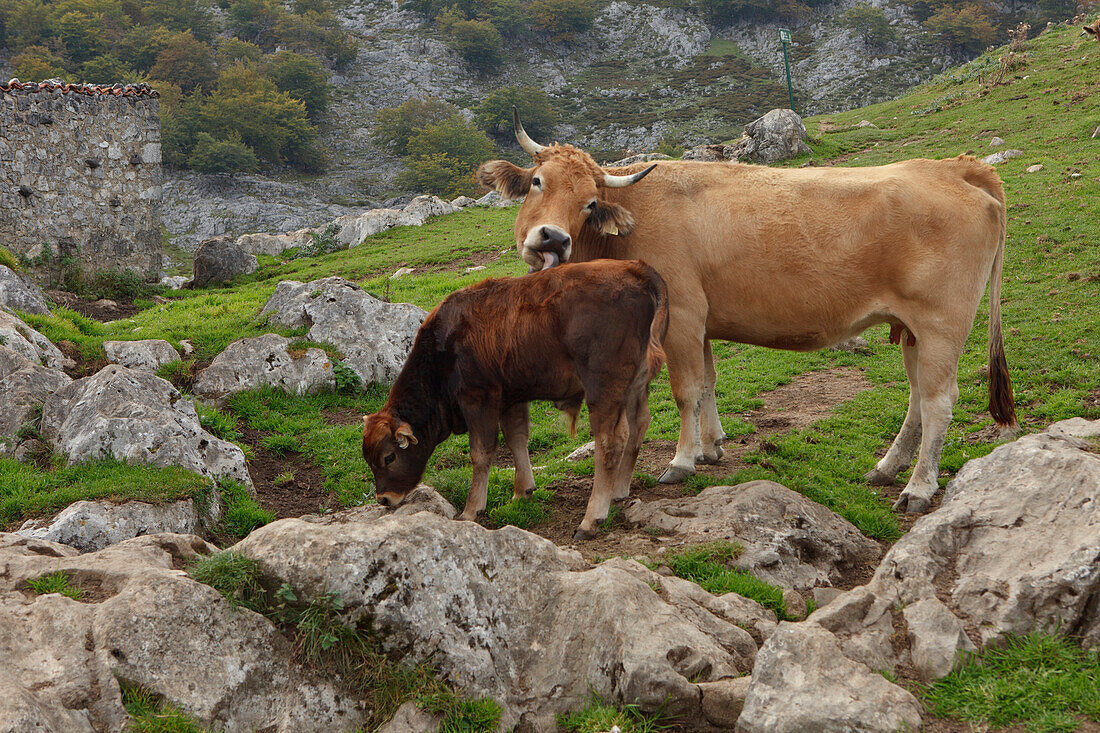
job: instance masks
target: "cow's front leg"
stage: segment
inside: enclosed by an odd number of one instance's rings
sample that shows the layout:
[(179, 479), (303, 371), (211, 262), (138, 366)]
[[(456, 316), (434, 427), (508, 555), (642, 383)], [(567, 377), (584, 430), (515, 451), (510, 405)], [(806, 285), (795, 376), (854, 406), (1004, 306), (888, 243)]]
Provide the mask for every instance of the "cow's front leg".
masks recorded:
[(595, 439), (595, 471), (592, 491), (585, 515), (573, 538), (576, 542), (596, 537), (599, 523), (607, 518), (615, 486), (615, 482), (629, 436), (629, 428), (625, 409), (621, 401), (614, 404), (600, 405), (589, 404), (590, 419)]
[(527, 403), (520, 403), (507, 409), (501, 416), (501, 427), (505, 442), (511, 452), (515, 466), (514, 490), (513, 499), (528, 498), (533, 494), (535, 483), (528, 449), (529, 435), (529, 408)]
[(719, 418), (716, 401), (716, 372), (710, 339), (705, 339), (703, 347), (704, 363), (704, 386), (701, 401), (701, 436), (702, 458), (700, 462), (710, 464), (717, 463), (724, 454), (722, 443), (726, 437)]
[(497, 445), (497, 436), (501, 417), (499, 409), (492, 399), (486, 399), (485, 402), (471, 410), (463, 410), (469, 432), (470, 452), (472, 467), (472, 476), (471, 485), (464, 510), (458, 518), (462, 520), (473, 520), (486, 509), (487, 501), (488, 474)]
[(701, 399), (703, 395), (704, 375), (703, 336), (701, 323), (688, 323), (685, 317), (670, 319), (670, 326), (664, 343), (668, 364), (671, 387), (680, 415), (680, 430), (676, 453), (669, 466), (659, 478), (660, 483), (677, 483), (695, 473), (695, 463), (705, 460), (700, 431)]

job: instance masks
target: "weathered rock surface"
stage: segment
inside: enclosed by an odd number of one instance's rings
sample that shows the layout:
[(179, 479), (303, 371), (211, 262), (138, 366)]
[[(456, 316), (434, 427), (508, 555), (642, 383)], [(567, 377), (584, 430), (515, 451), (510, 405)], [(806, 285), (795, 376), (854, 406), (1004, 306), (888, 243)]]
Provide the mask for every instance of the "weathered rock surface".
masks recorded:
[(801, 590), (820, 585), (830, 585), (852, 568), (877, 559), (883, 552), (877, 543), (867, 538), (846, 520), (802, 495), (772, 481), (754, 481), (734, 486), (710, 486), (696, 496), (634, 503), (624, 511), (628, 522), (655, 528), (688, 542), (735, 540), (744, 545), (745, 551), (736, 561), (739, 566), (765, 580), (790, 588)]
[(244, 234), (237, 238), (236, 245), (245, 252), (254, 255), (264, 255), (277, 256), (287, 249), (294, 247), (308, 246), (313, 243), (313, 229), (305, 228), (281, 234), (256, 233)]
[(737, 162), (736, 149), (734, 145), (714, 144), (706, 144), (697, 146), (685, 151), (682, 156), (682, 160), (693, 160), (705, 162), (721, 162), (726, 161), (733, 162)]
[(424, 224), (429, 217), (453, 213), (461, 207), (433, 196), (425, 195), (416, 197), (402, 209), (383, 208), (370, 210), (357, 214), (350, 214), (340, 217), (331, 223), (337, 227), (336, 239), (342, 244), (351, 247), (358, 246), (367, 237), (397, 226), (419, 226)]
[(399, 507), (392, 509), (386, 508), (376, 503), (371, 503), (321, 515), (305, 515), (299, 518), (305, 521), (324, 525), (345, 524), (355, 522), (369, 522), (389, 516), (406, 516), (422, 512), (429, 512), (448, 519), (453, 519), (457, 513), (454, 507), (441, 495), (431, 487), (421, 483), (409, 494)]
[(1017, 149), (1008, 149), (991, 154), (981, 159), (984, 163), (991, 165), (997, 165), (1006, 162), (1006, 161), (1023, 155), (1024, 151)]
[(196, 379), (193, 386), (194, 394), (205, 399), (219, 399), (239, 391), (267, 386), (273, 386), (297, 395), (315, 394), (336, 389), (336, 381), (332, 363), (322, 349), (310, 348), (292, 353), (287, 349), (292, 340), (276, 334), (267, 334), (257, 337), (242, 339), (231, 343)]
[(73, 362), (42, 334), (29, 326), (13, 314), (0, 310), (0, 346), (5, 346), (21, 354), (35, 363), (54, 369), (61, 369), (71, 366)]
[(353, 283), (338, 277), (331, 277), (306, 283), (291, 281), (281, 282), (262, 310), (260, 315), (267, 315), (269, 324), (290, 328), (309, 328), (308, 338), (316, 342), (332, 344), (344, 355), (344, 362), (360, 376), (364, 384), (374, 382), (389, 384), (395, 379), (406, 359), (420, 325), (426, 315), (425, 311), (413, 305), (387, 303), (371, 296)]
[(203, 241), (195, 251), (193, 262), (193, 277), (189, 287), (197, 288), (224, 283), (239, 275), (255, 273), (258, 265), (255, 255), (243, 250), (232, 237), (220, 236)]
[(42, 315), (49, 313), (48, 304), (40, 288), (28, 278), (22, 276), (4, 265), (0, 265), (0, 308), (4, 308)]
[[(217, 549), (194, 536), (163, 534), (129, 540), (95, 553), (82, 554), (64, 545), (0, 533), (0, 627), (11, 633), (0, 634), (0, 669), (20, 682), (14, 689), (0, 680), (0, 730), (6, 721), (33, 721), (55, 731), (122, 731), (128, 719), (121, 702), (119, 679), (139, 686), (171, 702), (205, 726), (226, 731), (272, 730), (286, 733), (354, 729), (364, 717), (342, 690), (297, 665), (291, 643), (265, 618), (244, 608), (233, 609), (216, 590), (194, 581), (176, 567)], [(87, 595), (79, 601), (56, 594), (36, 596), (24, 589), (27, 580), (62, 570)]]
[(127, 368), (154, 372), (162, 366), (180, 360), (180, 355), (169, 342), (159, 339), (148, 339), (135, 341), (105, 341), (103, 345), (109, 362), (118, 364)]
[(635, 163), (665, 160), (670, 160), (671, 156), (659, 153), (640, 153), (621, 159), (609, 164), (608, 167), (623, 167), (631, 165)]
[(200, 521), (194, 502), (190, 499), (161, 504), (133, 501), (117, 504), (106, 501), (79, 501), (70, 505), (49, 521), (27, 520), (16, 533), (25, 537), (68, 545), (84, 552), (98, 551), (106, 547), (135, 537), (166, 532), (192, 534), (198, 530)]
[(812, 151), (806, 143), (807, 133), (800, 117), (790, 109), (773, 109), (761, 117), (747, 124), (741, 139), (734, 145), (733, 156), (740, 161), (764, 164), (770, 164)]
[[(233, 549), (258, 560), (266, 572), (289, 582), (301, 599), (335, 591), (343, 601), (347, 624), (370, 624), (389, 647), (416, 660), (431, 658), (443, 675), (470, 694), (491, 696), (503, 705), (503, 729), (522, 722), (538, 730), (554, 730), (554, 715), (581, 706), (593, 692), (614, 703), (638, 703), (644, 710), (664, 709), (704, 728), (709, 725), (701, 706), (700, 678), (714, 682), (742, 676), (751, 664), (756, 645), (752, 634), (737, 625), (768, 622), (766, 613), (751, 601), (713, 598), (691, 583), (691, 595), (679, 592), (675, 579), (664, 579), (630, 560), (613, 560), (591, 568), (576, 552), (561, 550), (546, 540), (510, 526), (491, 532), (473, 523), (448, 520), (426, 511), (407, 516), (327, 525), (295, 519), (282, 520), (256, 530)], [(660, 596), (648, 583), (661, 584)]]
[(158, 466), (177, 466), (214, 479), (225, 476), (252, 486), (243, 452), (237, 445), (219, 439), (202, 429), (194, 406), (181, 395), (171, 383), (150, 373), (111, 364), (92, 376), (72, 382), (51, 395), (44, 405), (41, 432), (44, 439), (73, 463), (110, 457)]
[(441, 717), (427, 712), (419, 708), (416, 702), (410, 701), (400, 706), (391, 720), (382, 726), (376, 733), (435, 733), (440, 729)]
[(34, 417), (37, 408), (52, 394), (72, 381), (64, 372), (46, 367), (34, 362), (23, 354), (5, 346), (0, 346), (0, 436), (14, 436), (23, 424)]

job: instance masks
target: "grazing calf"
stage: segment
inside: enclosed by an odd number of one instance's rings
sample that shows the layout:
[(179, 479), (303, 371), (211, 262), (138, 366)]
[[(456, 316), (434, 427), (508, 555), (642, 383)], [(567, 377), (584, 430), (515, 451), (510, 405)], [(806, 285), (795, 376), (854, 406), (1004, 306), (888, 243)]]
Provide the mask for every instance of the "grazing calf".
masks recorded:
[(626, 498), (642, 439), (650, 421), (647, 387), (663, 363), (662, 343), (668, 323), (666, 284), (652, 267), (637, 261), (600, 260), (548, 269), (522, 278), (489, 280), (457, 291), (442, 301), (426, 318), (385, 405), (377, 413), (364, 417), (363, 455), (374, 474), (378, 503), (397, 507), (418, 482), (435, 447), (453, 433), (468, 433), (473, 467), (472, 484), (461, 519), (471, 520), (486, 509), (488, 474), (500, 427), (515, 462), (514, 497), (530, 497), (535, 485), (528, 450), (528, 401), (550, 400), (576, 420), (582, 401), (587, 402), (596, 445), (594, 485), (585, 515), (574, 539), (593, 538), (599, 521), (606, 519), (612, 498)]
[(1090, 35), (1097, 40), (1100, 41), (1100, 19), (1098, 19), (1090, 25), (1083, 26), (1083, 34)]

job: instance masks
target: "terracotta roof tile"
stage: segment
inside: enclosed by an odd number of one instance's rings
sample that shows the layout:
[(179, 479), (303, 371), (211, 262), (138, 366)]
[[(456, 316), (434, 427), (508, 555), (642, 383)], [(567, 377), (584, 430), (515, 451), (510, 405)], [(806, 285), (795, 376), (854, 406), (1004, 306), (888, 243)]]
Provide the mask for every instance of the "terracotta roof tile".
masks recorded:
[(9, 93), (16, 91), (30, 92), (57, 91), (68, 93), (91, 95), (138, 96), (159, 97), (159, 93), (146, 83), (125, 85), (120, 84), (110, 85), (70, 84), (57, 79), (53, 79), (40, 82), (21, 82), (14, 78), (5, 84), (0, 81), (0, 92)]

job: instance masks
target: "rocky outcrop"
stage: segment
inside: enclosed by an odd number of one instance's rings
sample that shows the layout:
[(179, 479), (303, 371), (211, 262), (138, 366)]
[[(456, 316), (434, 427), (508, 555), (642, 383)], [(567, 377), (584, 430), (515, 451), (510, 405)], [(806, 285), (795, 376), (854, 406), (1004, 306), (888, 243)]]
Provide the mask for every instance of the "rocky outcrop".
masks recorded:
[(52, 369), (62, 369), (72, 366), (73, 362), (42, 334), (29, 326), (13, 314), (0, 310), (0, 346), (5, 346), (34, 362)]
[[(901, 689), (887, 689), (869, 672), (909, 665), (928, 681), (950, 672), (960, 652), (1033, 631), (1074, 635), (1088, 647), (1100, 644), (1100, 474), (1100, 455), (1081, 436), (1100, 437), (1100, 422), (1074, 418), (995, 449), (990, 455), (968, 462), (948, 485), (942, 508), (920, 519), (888, 552), (869, 583), (840, 595), (797, 626), (783, 624), (758, 655), (739, 730), (895, 730), (899, 719), (881, 717), (890, 699), (895, 711), (911, 710)], [(821, 705), (792, 706), (799, 695), (793, 681), (826, 679), (827, 685), (814, 682), (814, 698), (848, 700), (845, 727), (836, 727), (834, 709)], [(878, 690), (874, 704), (866, 705), (871, 682)], [(906, 711), (905, 723), (914, 729), (920, 725)], [(807, 649), (823, 649), (820, 655), (808, 654)]]
[(853, 568), (876, 560), (882, 555), (881, 547), (839, 516), (802, 495), (772, 481), (754, 481), (738, 485), (709, 487), (696, 496), (635, 503), (627, 508), (624, 516), (631, 523), (653, 528), (691, 544), (717, 540), (734, 540), (746, 548), (735, 562), (742, 569), (772, 583), (798, 590), (830, 585)]
[(427, 511), (408, 516), (326, 525), (289, 518), (261, 527), (233, 548), (259, 561), (266, 574), (289, 581), (299, 598), (310, 599), (327, 592), (339, 593), (349, 625), (369, 625), (389, 648), (414, 660), (431, 659), (443, 676), (472, 696), (490, 696), (504, 707), (502, 729), (521, 724), (542, 731), (555, 729), (554, 715), (582, 706), (593, 692), (614, 704), (635, 703), (645, 710), (662, 709), (704, 730), (714, 726), (701, 706), (704, 683), (712, 700), (750, 667), (757, 645), (752, 633), (739, 626), (766, 623), (767, 613), (745, 598), (739, 603), (710, 596), (691, 583), (690, 594), (630, 560), (612, 560), (592, 568), (576, 552), (559, 549), (547, 540), (510, 526), (491, 532), (474, 523), (448, 520)]
[(36, 363), (21, 353), (5, 346), (0, 346), (0, 436), (14, 436), (23, 424), (33, 419), (39, 406), (52, 394), (72, 381), (65, 373)]
[(305, 283), (290, 281), (281, 282), (262, 310), (260, 316), (267, 316), (269, 324), (286, 328), (308, 328), (307, 337), (312, 341), (331, 344), (343, 354), (345, 364), (357, 373), (364, 384), (373, 382), (391, 384), (402, 367), (426, 312), (411, 304), (393, 304), (378, 300), (352, 283), (337, 276)]
[(241, 235), (236, 241), (236, 245), (244, 252), (255, 255), (264, 255), (277, 256), (288, 248), (307, 246), (313, 244), (313, 229), (304, 228), (281, 234), (254, 233)]
[(397, 226), (422, 226), (430, 217), (453, 213), (461, 208), (433, 196), (417, 196), (402, 209), (385, 208), (368, 210), (359, 214), (349, 214), (335, 220), (332, 224), (337, 229), (336, 238), (341, 244), (350, 247), (358, 246), (367, 237)]
[(133, 341), (104, 341), (103, 345), (108, 361), (132, 369), (154, 372), (162, 366), (169, 363), (180, 361), (180, 355), (169, 342), (159, 339), (148, 339)]
[(315, 347), (288, 351), (292, 340), (276, 334), (266, 334), (261, 336), (238, 340), (229, 345), (196, 379), (193, 386), (194, 394), (205, 399), (219, 399), (236, 392), (271, 385), (297, 395), (315, 394), (336, 389), (336, 381), (332, 363), (323, 350)]
[(43, 408), (41, 434), (47, 442), (74, 462), (110, 458), (154, 465), (160, 467), (177, 466), (214, 479), (224, 476), (252, 486), (243, 452), (237, 445), (219, 439), (202, 429), (195, 409), (171, 383), (150, 373), (110, 364), (94, 375), (72, 382), (49, 397)]
[(254, 273), (258, 267), (255, 255), (247, 253), (237, 245), (233, 238), (226, 236), (220, 236), (203, 241), (195, 252), (193, 262), (193, 277), (190, 284), (192, 288), (206, 287), (224, 283), (240, 275)]
[(12, 270), (6, 266), (0, 264), (0, 308), (15, 310), (42, 315), (49, 314), (48, 304), (40, 288), (29, 279)]
[[(0, 627), (6, 630), (0, 639), (0, 725), (13, 720), (18, 727), (5, 730), (122, 731), (129, 719), (122, 705), (119, 681), (140, 687), (170, 702), (204, 726), (214, 730), (300, 733), (355, 729), (364, 716), (336, 682), (323, 679), (297, 664), (291, 642), (265, 618), (243, 608), (234, 608), (214, 589), (193, 580), (177, 568), (217, 549), (194, 536), (163, 534), (129, 540), (97, 552), (82, 555), (64, 545), (0, 533)], [(57, 594), (35, 595), (26, 589), (26, 581), (62, 570), (84, 595), (79, 601)], [(16, 685), (4, 684), (9, 677), (19, 681)]]
[(106, 501), (80, 501), (70, 505), (48, 521), (28, 520), (15, 533), (25, 537), (68, 545), (84, 552), (93, 552), (134, 537), (165, 532), (191, 534), (199, 529), (200, 520), (194, 502), (190, 499), (162, 504), (152, 504), (135, 501), (116, 504)]
[(682, 156), (682, 160), (692, 160), (704, 162), (737, 162), (736, 151), (735, 146), (722, 144), (708, 144), (697, 146), (685, 151)]
[(790, 109), (773, 109), (761, 117), (747, 124), (741, 139), (733, 147), (733, 157), (739, 161), (762, 164), (770, 164), (812, 152), (806, 143), (807, 133), (800, 117)]

